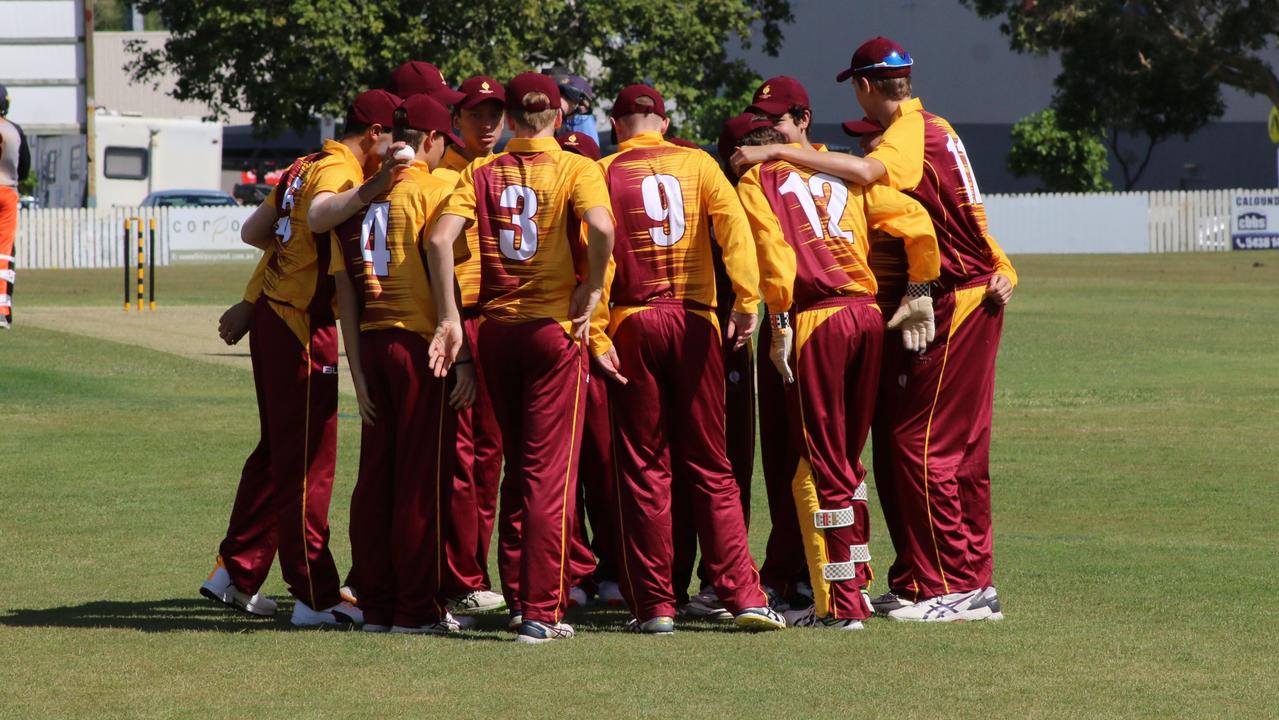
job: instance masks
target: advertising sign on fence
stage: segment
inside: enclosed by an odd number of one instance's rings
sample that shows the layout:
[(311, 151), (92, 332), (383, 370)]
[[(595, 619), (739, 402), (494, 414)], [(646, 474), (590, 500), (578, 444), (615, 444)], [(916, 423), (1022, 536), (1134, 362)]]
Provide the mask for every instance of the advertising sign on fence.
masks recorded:
[(234, 259), (256, 259), (258, 251), (242, 242), (240, 238), (241, 225), (253, 211), (252, 207), (228, 206), (224, 207), (190, 208), (169, 208), (166, 227), (169, 240), (170, 259), (174, 262), (208, 261)]
[(1279, 191), (1237, 192), (1233, 198), (1231, 214), (1231, 228), (1232, 248), (1236, 250), (1279, 249)]

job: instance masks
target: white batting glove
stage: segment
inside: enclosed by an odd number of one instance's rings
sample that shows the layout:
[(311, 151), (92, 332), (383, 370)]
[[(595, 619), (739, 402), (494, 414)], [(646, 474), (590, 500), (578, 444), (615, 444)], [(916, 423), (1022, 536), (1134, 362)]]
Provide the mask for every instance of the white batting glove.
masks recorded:
[(790, 384), (796, 380), (789, 364), (789, 359), (792, 353), (794, 333), (790, 326), (789, 315), (785, 313), (769, 314), (771, 330), (771, 343), (769, 354), (771, 360), (786, 384)]
[(908, 351), (923, 353), (927, 347), (935, 338), (935, 323), (932, 299), (928, 293), (928, 284), (911, 283), (897, 310), (887, 324), (889, 330), (901, 328), (903, 344)]

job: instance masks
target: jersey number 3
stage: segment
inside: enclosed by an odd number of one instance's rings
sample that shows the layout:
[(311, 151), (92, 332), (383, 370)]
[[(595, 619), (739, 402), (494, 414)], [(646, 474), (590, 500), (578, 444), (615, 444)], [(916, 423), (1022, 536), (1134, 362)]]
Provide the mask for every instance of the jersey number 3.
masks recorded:
[(530, 187), (512, 184), (504, 189), (499, 200), (500, 207), (511, 211), (510, 224), (519, 228), (518, 237), (515, 229), (498, 229), (499, 249), (505, 257), (522, 262), (532, 259), (538, 247), (538, 229), (535, 218), (538, 208), (537, 196)]

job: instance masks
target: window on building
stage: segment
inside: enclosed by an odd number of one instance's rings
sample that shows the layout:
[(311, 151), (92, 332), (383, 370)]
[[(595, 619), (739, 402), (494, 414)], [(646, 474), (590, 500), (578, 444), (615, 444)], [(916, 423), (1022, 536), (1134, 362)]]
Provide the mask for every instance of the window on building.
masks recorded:
[(144, 148), (110, 146), (105, 149), (103, 170), (105, 177), (113, 179), (144, 180), (148, 177), (148, 151)]

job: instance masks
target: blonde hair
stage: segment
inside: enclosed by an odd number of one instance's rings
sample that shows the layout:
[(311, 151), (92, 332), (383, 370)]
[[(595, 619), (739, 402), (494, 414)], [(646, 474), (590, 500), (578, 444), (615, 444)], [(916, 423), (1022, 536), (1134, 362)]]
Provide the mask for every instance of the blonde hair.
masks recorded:
[(509, 110), (510, 117), (516, 124), (538, 133), (553, 123), (560, 108), (551, 106), (549, 97), (542, 92), (528, 92), (521, 99), (521, 104), (526, 106), (531, 104), (546, 103), (547, 109), (533, 112), (522, 110)]

